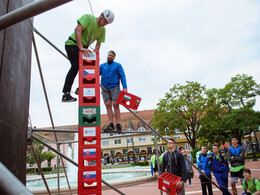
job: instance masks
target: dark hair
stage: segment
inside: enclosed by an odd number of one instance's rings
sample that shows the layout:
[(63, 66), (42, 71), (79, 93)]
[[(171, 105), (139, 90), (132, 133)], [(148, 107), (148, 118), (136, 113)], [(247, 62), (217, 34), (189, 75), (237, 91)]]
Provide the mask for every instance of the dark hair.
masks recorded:
[(176, 145), (176, 142), (174, 138), (169, 138), (168, 142), (169, 140), (174, 142)]
[(214, 146), (218, 147), (218, 145), (217, 144), (213, 144), (212, 147), (213, 149)]
[(234, 138), (238, 140), (238, 137), (234, 135), (232, 135), (231, 138), (232, 140)]
[(206, 145), (202, 145), (201, 148), (204, 147), (207, 149), (207, 146)]
[(251, 174), (251, 170), (249, 169), (245, 169), (242, 171), (250, 174)]
[(111, 53), (110, 52), (114, 54), (115, 57), (116, 55), (115, 51), (111, 50), (107, 53)]

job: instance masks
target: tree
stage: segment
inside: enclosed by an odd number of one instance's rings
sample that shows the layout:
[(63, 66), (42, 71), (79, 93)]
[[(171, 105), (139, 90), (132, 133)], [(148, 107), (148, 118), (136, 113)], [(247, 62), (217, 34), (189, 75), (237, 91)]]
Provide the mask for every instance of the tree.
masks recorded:
[[(37, 157), (40, 164), (44, 161), (47, 160), (48, 162), (48, 166), (52, 165), (50, 163), (52, 159), (56, 157), (56, 155), (50, 151), (47, 151), (43, 152), (43, 151), (45, 147), (35, 140), (33, 142), (34, 149), (36, 156)], [(30, 164), (36, 164), (36, 162), (32, 153), (31, 149), (29, 148), (28, 147), (27, 156), (27, 163)]]
[(51, 160), (55, 158), (56, 156), (57, 155), (52, 152), (48, 150), (49, 151), (46, 151), (44, 155), (45, 155), (45, 158), (48, 162), (48, 167), (51, 167)]
[(247, 107), (251, 108), (255, 105), (256, 101), (256, 96), (260, 94), (260, 85), (256, 83), (252, 76), (249, 76), (245, 74), (239, 75), (239, 74), (234, 77), (232, 77), (230, 82), (222, 89), (220, 89), (219, 96), (220, 99), (223, 106), (227, 106), (230, 110), (236, 108)]
[(255, 104), (256, 100), (256, 96), (260, 94), (260, 85), (254, 81), (252, 76), (242, 74), (231, 78), (231, 81), (223, 88), (218, 90), (216, 89), (208, 90), (208, 99), (207, 108), (208, 108), (202, 121), (202, 127), (200, 133), (200, 135), (206, 136), (206, 138), (209, 142), (214, 143), (214, 142), (223, 143), (230, 140), (231, 135), (236, 135), (240, 140), (248, 130), (247, 126), (253, 126), (256, 130), (257, 120), (257, 113), (252, 108)]
[(199, 134), (200, 138), (204, 140), (204, 144), (209, 143), (224, 143), (228, 141), (229, 133), (223, 130), (222, 125), (222, 121), (223, 117), (227, 115), (227, 109), (222, 107), (220, 102), (218, 98), (219, 90), (214, 88), (206, 91), (206, 96), (207, 94), (206, 101), (206, 108), (203, 117), (201, 121), (201, 126), (202, 126), (199, 132)]
[(254, 109), (241, 107), (242, 108), (230, 110), (230, 112), (227, 116), (223, 117), (222, 122), (223, 129), (228, 129), (229, 131), (229, 135), (236, 135), (241, 143), (241, 140), (244, 135), (248, 133), (251, 134), (252, 131), (259, 128), (260, 122), (260, 112), (259, 112), (252, 110)]
[(152, 126), (157, 129), (162, 134), (170, 135), (175, 133), (177, 129), (182, 132), (183, 132), (188, 141), (192, 148), (195, 148), (197, 142), (198, 136), (198, 132), (201, 126), (201, 120), (202, 116), (205, 111), (205, 107), (206, 101), (205, 96), (206, 88), (200, 84), (196, 82), (191, 82), (187, 81), (185, 85), (175, 84), (170, 90), (170, 92), (167, 92), (164, 99), (161, 99), (157, 106), (158, 106), (154, 113), (153, 121)]

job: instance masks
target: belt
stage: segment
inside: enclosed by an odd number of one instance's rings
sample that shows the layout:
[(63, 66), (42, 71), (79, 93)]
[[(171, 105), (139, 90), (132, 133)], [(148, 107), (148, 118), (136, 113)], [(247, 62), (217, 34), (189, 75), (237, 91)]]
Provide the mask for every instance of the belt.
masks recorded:
[(73, 40), (70, 36), (68, 40), (72, 40), (73, 42), (77, 44), (77, 43), (74, 39)]

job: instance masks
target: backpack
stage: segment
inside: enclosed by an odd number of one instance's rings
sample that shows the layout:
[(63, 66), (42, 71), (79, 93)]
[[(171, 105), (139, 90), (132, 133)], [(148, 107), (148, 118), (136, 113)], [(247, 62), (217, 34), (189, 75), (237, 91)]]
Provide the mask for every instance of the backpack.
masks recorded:
[[(252, 176), (252, 181), (254, 186), (256, 186), (255, 181), (257, 178), (253, 177)], [(248, 183), (246, 179), (245, 178), (245, 183), (248, 189)], [(259, 180), (259, 179), (258, 178), (258, 180)]]

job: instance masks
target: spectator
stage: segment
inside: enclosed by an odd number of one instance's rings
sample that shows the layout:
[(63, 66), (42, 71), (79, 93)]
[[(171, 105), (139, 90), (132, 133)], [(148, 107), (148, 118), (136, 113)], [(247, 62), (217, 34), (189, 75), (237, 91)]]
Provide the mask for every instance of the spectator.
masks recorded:
[(245, 168), (245, 162), (244, 158), (245, 152), (244, 148), (243, 148), (239, 145), (238, 144), (238, 138), (235, 136), (231, 136), (232, 146), (228, 148), (227, 156), (228, 160), (231, 164), (230, 170), (231, 176), (231, 185), (234, 195), (238, 194), (237, 193), (236, 183), (238, 182), (238, 177), (240, 180), (241, 184), (242, 184), (244, 176), (243, 175), (243, 171)]
[(186, 174), (185, 159), (182, 153), (177, 150), (176, 149), (176, 142), (174, 138), (170, 138), (167, 143), (169, 151), (164, 154), (163, 157), (160, 174), (162, 174), (166, 171), (177, 176), (181, 177), (181, 182), (180, 182), (177, 184), (179, 189), (181, 189), (178, 194), (179, 195), (185, 195), (185, 188), (183, 184), (186, 179)]
[[(245, 178), (242, 184), (242, 188), (244, 192), (243, 194), (248, 194), (260, 195), (260, 183), (259, 179), (255, 178), (251, 176), (251, 172), (250, 169), (244, 169), (243, 172), (244, 178)], [(248, 189), (251, 192), (249, 193), (247, 192)]]
[(217, 145), (213, 145), (213, 152), (209, 154), (208, 155), (204, 162), (202, 169), (202, 171), (205, 175), (205, 171), (208, 164), (211, 160), (212, 166), (212, 170), (219, 186), (221, 190), (223, 195), (230, 195), (229, 191), (228, 190), (228, 178), (229, 168), (227, 158), (225, 154), (223, 154), (219, 153), (219, 149)]
[[(208, 188), (208, 193), (209, 195), (213, 195), (212, 188), (212, 184), (205, 176), (200, 173), (199, 177), (201, 182), (202, 193), (203, 195), (207, 195), (207, 189), (205, 188)], [(201, 153), (198, 155), (197, 160), (197, 165), (200, 171), (202, 171), (202, 168), (204, 163), (207, 156), (207, 148), (204, 144), (201, 148)], [(206, 164), (205, 171), (205, 175), (210, 179), (212, 179), (211, 174), (211, 163), (210, 161)]]

